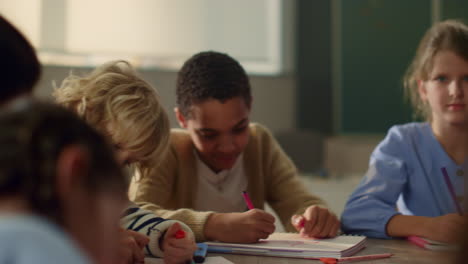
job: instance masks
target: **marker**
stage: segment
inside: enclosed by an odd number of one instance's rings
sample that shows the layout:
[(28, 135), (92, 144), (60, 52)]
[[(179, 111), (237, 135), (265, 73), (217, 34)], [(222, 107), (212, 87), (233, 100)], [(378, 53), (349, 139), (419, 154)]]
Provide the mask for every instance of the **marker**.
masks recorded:
[(423, 239), (417, 236), (409, 236), (408, 235), (407, 240), (416, 245), (422, 248), (425, 248), (427, 243), (428, 242)]
[(185, 231), (184, 231), (182, 229), (178, 230), (175, 234), (175, 238), (177, 239), (180, 239), (185, 238)]
[(298, 224), (300, 228), (304, 228), (305, 224), (305, 219), (306, 218), (302, 217)]
[(452, 184), (448, 175), (447, 171), (445, 167), (443, 167), (441, 168), (444, 178), (445, 182), (447, 186), (452, 199), (455, 205), (457, 211), (459, 215), (463, 215), (463, 213), (458, 202), (457, 201), (455, 192)]
[(448, 244), (440, 242), (434, 241), (416, 236), (408, 236), (407, 239), (410, 242), (422, 248), (432, 250), (443, 250), (454, 251), (459, 250), (459, 246), (456, 244)]
[(203, 263), (205, 259), (207, 253), (208, 245), (204, 243), (197, 243), (197, 250), (195, 251), (193, 259), (195, 263)]
[(247, 192), (245, 191), (243, 191), (242, 195), (243, 195), (245, 202), (249, 210), (251, 210), (255, 208), (253, 205), (253, 204)]

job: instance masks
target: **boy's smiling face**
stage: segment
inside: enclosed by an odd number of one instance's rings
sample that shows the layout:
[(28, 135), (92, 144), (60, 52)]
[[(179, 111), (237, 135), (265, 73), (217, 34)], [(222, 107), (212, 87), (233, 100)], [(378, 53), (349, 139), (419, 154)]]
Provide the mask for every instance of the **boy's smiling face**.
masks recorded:
[(222, 102), (215, 99), (209, 99), (191, 106), (191, 113), (190, 117), (184, 117), (177, 107), (175, 110), (180, 126), (187, 129), (202, 161), (215, 172), (232, 168), (240, 154), (244, 151), (249, 139), (249, 120), (250, 108), (242, 97), (235, 97)]

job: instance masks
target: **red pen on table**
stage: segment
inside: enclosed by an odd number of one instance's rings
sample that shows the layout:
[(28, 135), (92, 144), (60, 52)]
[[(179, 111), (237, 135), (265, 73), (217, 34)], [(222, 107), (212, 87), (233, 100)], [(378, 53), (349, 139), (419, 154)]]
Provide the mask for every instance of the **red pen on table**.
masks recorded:
[(333, 264), (346, 262), (353, 261), (360, 261), (376, 259), (387, 258), (391, 257), (394, 254), (390, 253), (385, 253), (383, 254), (365, 255), (361, 256), (357, 256), (338, 258), (320, 258), (320, 261), (325, 264)]
[(245, 191), (244, 190), (242, 194), (244, 198), (244, 199), (249, 210), (256, 208), (254, 207), (252, 202), (247, 192)]

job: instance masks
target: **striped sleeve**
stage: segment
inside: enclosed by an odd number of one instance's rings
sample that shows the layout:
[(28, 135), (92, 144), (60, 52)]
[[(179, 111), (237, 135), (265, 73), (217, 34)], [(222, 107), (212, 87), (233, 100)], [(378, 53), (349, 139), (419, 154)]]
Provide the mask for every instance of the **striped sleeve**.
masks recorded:
[(176, 220), (170, 220), (158, 217), (152, 212), (147, 210), (142, 209), (132, 202), (127, 208), (123, 214), (121, 220), (121, 224), (123, 228), (135, 231), (145, 235), (149, 237), (150, 241), (145, 248), (145, 254), (156, 257), (163, 257), (164, 254), (159, 244), (159, 240), (166, 230), (174, 223), (178, 222), (185, 231), (192, 233), (191, 229), (183, 223)]

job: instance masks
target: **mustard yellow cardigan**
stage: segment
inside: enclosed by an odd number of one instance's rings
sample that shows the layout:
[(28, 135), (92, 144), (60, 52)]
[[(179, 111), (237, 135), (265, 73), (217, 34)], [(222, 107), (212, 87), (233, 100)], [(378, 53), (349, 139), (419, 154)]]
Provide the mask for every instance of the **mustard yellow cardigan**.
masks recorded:
[[(248, 180), (248, 186), (247, 190), (255, 207), (263, 210), (265, 201), (274, 209), (288, 232), (296, 231), (290, 223), (290, 219), (293, 214), (302, 214), (309, 205), (325, 205), (321, 199), (311, 194), (305, 189), (298, 176), (296, 167), (267, 129), (259, 124), (252, 123), (249, 127), (250, 137), (243, 156), (244, 160), (244, 171)], [(160, 167), (152, 171), (150, 175), (139, 180), (134, 201), (143, 208), (152, 211), (158, 216), (183, 221), (193, 230), (197, 241), (205, 241), (204, 226), (208, 216), (214, 212), (207, 212), (193, 211), (193, 207), (196, 194), (198, 178), (193, 144), (187, 131), (179, 129), (172, 129), (171, 134), (170, 151)]]

